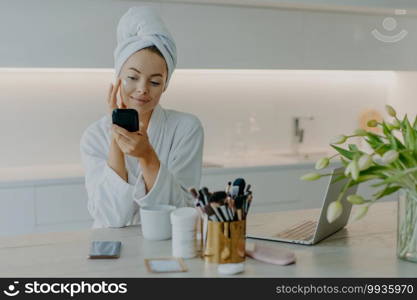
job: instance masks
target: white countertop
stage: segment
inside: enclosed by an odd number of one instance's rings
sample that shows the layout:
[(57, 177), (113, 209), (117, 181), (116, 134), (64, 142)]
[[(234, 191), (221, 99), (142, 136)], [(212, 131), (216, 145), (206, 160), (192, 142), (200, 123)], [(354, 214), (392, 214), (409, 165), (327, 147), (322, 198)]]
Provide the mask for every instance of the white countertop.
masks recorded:
[[(316, 160), (329, 154), (322, 152), (314, 152), (307, 156), (302, 155), (296, 156), (287, 152), (257, 152), (255, 153), (247, 153), (241, 156), (235, 156), (231, 157), (225, 156), (205, 156), (203, 164), (203, 173), (223, 173), (225, 169), (234, 168), (246, 168), (280, 166), (284, 167), (289, 166), (310, 166), (314, 164)], [(81, 164), (57, 164), (55, 165), (39, 165), (19, 167), (12, 167), (0, 168), (0, 187), (10, 187), (35, 184), (49, 184), (64, 181), (68, 183), (78, 183), (84, 181), (84, 171)]]
[(288, 151), (256, 151), (250, 152), (250, 151), (240, 154), (236, 154), (212, 155), (214, 156), (207, 155), (203, 158), (208, 162), (212, 162), (225, 168), (248, 167), (280, 165), (296, 165), (313, 164), (320, 158), (332, 155), (337, 152), (328, 149), (315, 149), (309, 152), (300, 152), (298, 155)]
[[(148, 273), (144, 265), (144, 258), (157, 258), (171, 255), (171, 241), (147, 241), (142, 238), (138, 225), (119, 229), (99, 229), (74, 232), (38, 234), (0, 238), (0, 276), (5, 277), (173, 277), (218, 277), (216, 264), (209, 264), (198, 258), (190, 259), (185, 261), (189, 271), (184, 273), (174, 273), (156, 274)], [(315, 246), (295, 245), (275, 242), (255, 241), (274, 247), (282, 247), (295, 252), (297, 261), (294, 265), (280, 266), (261, 262), (247, 258), (245, 272), (236, 277), (415, 277), (417, 273), (417, 264), (399, 260), (396, 256), (396, 202), (386, 202), (375, 204), (364, 219), (350, 225)], [(279, 230), (317, 213), (317, 210), (305, 210), (274, 213), (250, 215), (248, 221), (248, 233), (254, 233), (264, 226), (272, 226)], [(122, 240), (121, 258), (114, 260), (88, 260), (87, 255), (91, 240)]]

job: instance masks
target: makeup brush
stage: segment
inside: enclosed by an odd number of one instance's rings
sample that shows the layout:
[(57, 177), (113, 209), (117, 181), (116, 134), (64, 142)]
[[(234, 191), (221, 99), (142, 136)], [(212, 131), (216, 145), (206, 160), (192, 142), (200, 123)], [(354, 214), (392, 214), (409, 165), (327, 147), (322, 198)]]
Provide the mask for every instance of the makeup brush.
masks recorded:
[(209, 203), (210, 193), (207, 187), (203, 187), (203, 188), (199, 190), (199, 197), (204, 204), (204, 205), (208, 205)]
[(205, 202), (205, 198), (203, 193), (201, 189), (197, 192), (199, 193), (199, 197), (198, 197), (201, 203), (202, 202), (204, 205), (204, 206), (208, 204), (208, 203)]
[(233, 209), (232, 199), (229, 195), (225, 200), (225, 204), (227, 212), (229, 216), (229, 218), (232, 222), (234, 218)]
[(230, 180), (227, 184), (225, 191), (228, 196), (230, 195), (231, 185), (232, 184)]
[(234, 198), (233, 199), (230, 195), (226, 200), (228, 204), (230, 213), (231, 217), (232, 215), (232, 219), (233, 221), (236, 213), (235, 201)]
[(203, 218), (203, 217), (205, 213), (202, 206), (201, 206), (200, 202), (197, 202), (196, 204), (196, 208), (198, 211), (201, 217)]
[(243, 216), (242, 209), (244, 202), (244, 196), (237, 196), (235, 200), (236, 213), (238, 221), (239, 221), (243, 220)]
[(246, 186), (245, 180), (242, 178), (237, 178), (233, 183), (233, 187), (238, 186), (238, 195), (240, 196), (244, 194), (245, 184)]
[(199, 195), (196, 189), (194, 188), (190, 188), (189, 191), (192, 195), (194, 199), (199, 199)]
[(232, 188), (231, 195), (232, 198), (236, 198), (238, 196), (239, 192), (239, 186), (235, 185), (237, 186), (233, 186)]
[(188, 191), (192, 196), (195, 201), (194, 200), (194, 204), (197, 208), (197, 206), (204, 206), (204, 203), (201, 202), (199, 196), (199, 195), (196, 189), (194, 188), (190, 188)]
[(219, 221), (216, 215), (214, 209), (210, 206), (212, 205), (206, 205), (203, 209), (206, 214), (207, 214), (208, 218), (212, 221)]
[(227, 193), (223, 191), (220, 191), (212, 193), (209, 199), (210, 204), (211, 203), (214, 202), (220, 204), (220, 205), (224, 205), (227, 197)]
[(224, 222), (226, 219), (224, 215), (223, 214), (220, 209), (220, 205), (219, 204), (215, 202), (212, 202), (208, 205), (211, 206), (215, 214), (220, 222)]
[(246, 208), (246, 215), (247, 215), (253, 198), (252, 192), (250, 190), (247, 197)]
[(218, 208), (221, 205), (218, 203), (214, 201), (220, 201), (219, 197), (215, 196), (215, 198), (212, 197), (213, 194), (210, 193), (207, 188), (203, 188), (202, 191), (205, 198), (206, 200), (207, 198), (208, 206), (210, 206), (212, 208), (218, 220), (218, 221), (223, 222), (225, 219), (221, 212), (220, 212)]
[(207, 187), (203, 187), (202, 190), (202, 191), (204, 198), (206, 204), (209, 204), (209, 200), (211, 196), (211, 194), (208, 189)]
[(223, 220), (224, 221), (229, 221), (229, 215), (226, 208), (225, 203), (227, 196), (226, 192), (222, 191), (218, 191), (211, 194), (209, 201), (213, 208), (217, 208), (219, 214)]

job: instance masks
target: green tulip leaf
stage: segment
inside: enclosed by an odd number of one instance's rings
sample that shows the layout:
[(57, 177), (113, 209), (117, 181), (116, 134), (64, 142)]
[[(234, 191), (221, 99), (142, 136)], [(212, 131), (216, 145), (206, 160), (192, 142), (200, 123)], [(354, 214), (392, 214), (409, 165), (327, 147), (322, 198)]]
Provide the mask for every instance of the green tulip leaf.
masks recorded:
[(379, 183), (370, 186), (375, 187), (381, 186), (386, 184), (398, 182), (401, 178), (409, 174), (417, 171), (417, 167), (416, 167), (409, 169), (401, 171), (403, 172), (398, 172), (396, 175), (387, 177), (387, 178)]
[(376, 175), (360, 175), (357, 180), (350, 183), (349, 187), (351, 187), (360, 183), (365, 182), (370, 180), (379, 179), (380, 179), (380, 176)]
[(344, 156), (340, 156), (340, 159), (344, 167), (346, 168), (349, 163), (345, 158), (342, 157)]
[(384, 145), (384, 143), (381, 138), (377, 135), (373, 133), (369, 132), (367, 132), (366, 137), (365, 139), (368, 144), (372, 147), (372, 149), (376, 150), (380, 148), (380, 147)]
[(397, 191), (402, 187), (398, 186), (394, 186), (390, 187), (391, 186), (386, 186), (385, 188), (379, 191), (372, 195), (375, 197), (375, 200), (379, 199), (383, 197), (391, 194), (396, 192)]
[(337, 182), (346, 178), (346, 176), (344, 175), (340, 175), (338, 176), (334, 179), (333, 179), (331, 183), (333, 184)]
[(416, 150), (415, 144), (416, 140), (416, 138), (414, 130), (411, 125), (407, 117), (406, 115), (405, 120), (405, 136), (404, 138), (407, 146), (408, 143), (408, 148), (414, 151)]
[(354, 152), (358, 152), (362, 153), (361, 152), (355, 144), (349, 144), (348, 147), (350, 151)]
[(332, 147), (342, 155), (350, 160), (352, 160), (354, 157), (354, 152), (349, 151), (347, 150), (334, 145), (331, 145)]
[(416, 131), (417, 130), (417, 115), (413, 123), (413, 127)]

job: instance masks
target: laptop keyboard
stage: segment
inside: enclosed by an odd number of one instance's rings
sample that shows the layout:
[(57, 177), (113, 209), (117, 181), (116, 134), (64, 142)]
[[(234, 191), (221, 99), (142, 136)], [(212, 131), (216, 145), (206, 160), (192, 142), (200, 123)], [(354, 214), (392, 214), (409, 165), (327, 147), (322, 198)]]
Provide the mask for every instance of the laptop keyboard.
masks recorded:
[(276, 233), (276, 237), (288, 240), (295, 240), (308, 241), (312, 239), (314, 235), (316, 229), (317, 223), (317, 221), (308, 220), (298, 224), (292, 227), (277, 234)]

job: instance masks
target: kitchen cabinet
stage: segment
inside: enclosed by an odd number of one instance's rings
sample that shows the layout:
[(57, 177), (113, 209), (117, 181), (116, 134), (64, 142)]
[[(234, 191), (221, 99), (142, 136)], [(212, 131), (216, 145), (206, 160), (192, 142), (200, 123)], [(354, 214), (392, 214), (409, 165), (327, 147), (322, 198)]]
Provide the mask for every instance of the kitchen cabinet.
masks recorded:
[[(416, 35), (411, 31), (417, 28), (416, 9), (405, 3), (381, 4), (381, 1), (339, 1), (323, 0), (313, 1), (301, 0), (295, 1), (264, 1), (231, 1), (238, 5), (217, 5), (185, 3), (145, 3), (158, 9), (175, 37), (178, 50), (178, 68), (185, 69), (223, 68), (230, 69), (263, 69), (402, 70), (417, 70), (417, 61), (414, 54)], [(113, 68), (113, 51), (116, 45), (116, 28), (119, 18), (135, 3), (130, 1), (109, 1), (105, 6), (101, 0), (82, 1), (44, 0), (41, 6), (37, 1), (5, 0), (0, 2), (0, 19), (9, 26), (0, 26), (0, 34), (7, 47), (0, 47), (0, 67), (47, 68)], [(379, 30), (382, 34), (395, 35), (404, 28), (409, 34), (402, 41), (392, 44), (381, 42), (372, 36), (372, 30)], [(388, 15), (396, 18), (397, 26), (392, 32), (383, 29), (383, 21)], [(395, 15), (395, 8), (407, 9), (406, 14)], [(22, 6), (29, 13), (21, 14)], [(29, 27), (32, 34), (27, 34)], [(16, 39), (22, 35), (24, 39)]]
[(87, 210), (87, 195), (84, 184), (61, 184), (59, 185), (51, 185), (35, 187), (34, 192), (35, 205), (36, 221), (36, 225), (45, 225), (76, 222), (83, 222), (91, 220), (91, 218)]
[[(300, 9), (326, 11), (335, 11), (342, 12), (363, 13), (388, 14), (395, 9), (401, 8), (401, 9), (414, 12), (417, 8), (415, 4), (408, 0), (398, 0), (394, 2), (377, 0), (340, 0), (336, 1), (332, 0), (263, 0), (228, 0), (226, 5), (233, 5), (247, 7), (279, 8), (286, 9)], [(225, 4), (225, 0), (165, 0), (164, 3), (184, 3), (203, 4), (220, 5)]]
[[(91, 227), (92, 221), (87, 209), (87, 196), (82, 175), (78, 177), (64, 178), (61, 171), (60, 178), (36, 179), (18, 182), (9, 182), (9, 188), (7, 184), (0, 185), (1, 205), (1, 230), (0, 235), (6, 235), (21, 234), (33, 232), (64, 231)], [(320, 204), (322, 192), (326, 185), (325, 181), (315, 184), (299, 181), (299, 177), (310, 169), (310, 165), (299, 166), (295, 165), (281, 166), (246, 167), (232, 168), (207, 168), (203, 169), (201, 185), (206, 186), (212, 191), (224, 189), (227, 182), (242, 177), (250, 183), (255, 196), (251, 211), (258, 212), (262, 211), (294, 209), (298, 207), (308, 208), (316, 207)], [(303, 197), (306, 192), (313, 198), (308, 200)], [(53, 170), (58, 174), (57, 170)]]
[(207, 186), (210, 191), (224, 190), (228, 181), (233, 181), (239, 177), (243, 177), (248, 184), (251, 184), (254, 197), (251, 208), (251, 212), (261, 212), (273, 210), (288, 210), (306, 208), (313, 208), (320, 207), (328, 182), (328, 178), (324, 178), (314, 183), (302, 181), (298, 178), (307, 173), (312, 171), (313, 165), (309, 164), (301, 165), (266, 166), (239, 168), (211, 169), (207, 169), (204, 173), (202, 179), (202, 186)]
[[(92, 227), (92, 220), (87, 209), (87, 195), (84, 185), (84, 179), (81, 175), (77, 177), (66, 178), (61, 175), (60, 179), (35, 179), (19, 182), (0, 183), (0, 235), (4, 236), (37, 232), (68, 231)], [(320, 208), (327, 188), (329, 177), (325, 177), (315, 182), (302, 181), (299, 179), (302, 175), (312, 171), (315, 166), (311, 163), (300, 164), (227, 168), (205, 168), (202, 175), (201, 186), (206, 186), (211, 191), (224, 190), (228, 181), (233, 181), (240, 177), (244, 178), (248, 184), (251, 184), (254, 197), (251, 208), (250, 213), (293, 210), (298, 209)], [(370, 195), (373, 191), (369, 184), (365, 184), (358, 189), (361, 194)], [(391, 195), (385, 200), (395, 200), (397, 195)]]
[(21, 234), (29, 233), (33, 231), (36, 218), (35, 213), (34, 196), (34, 189), (31, 185), (26, 187), (16, 188), (4, 188), (0, 189), (0, 235)]
[(64, 178), (57, 180), (34, 180), (22, 182), (9, 182), (10, 187), (3, 183), (0, 188), (0, 235), (4, 236), (36, 232), (65, 231), (91, 227), (92, 220), (87, 211), (87, 195), (84, 186), (84, 179)]

